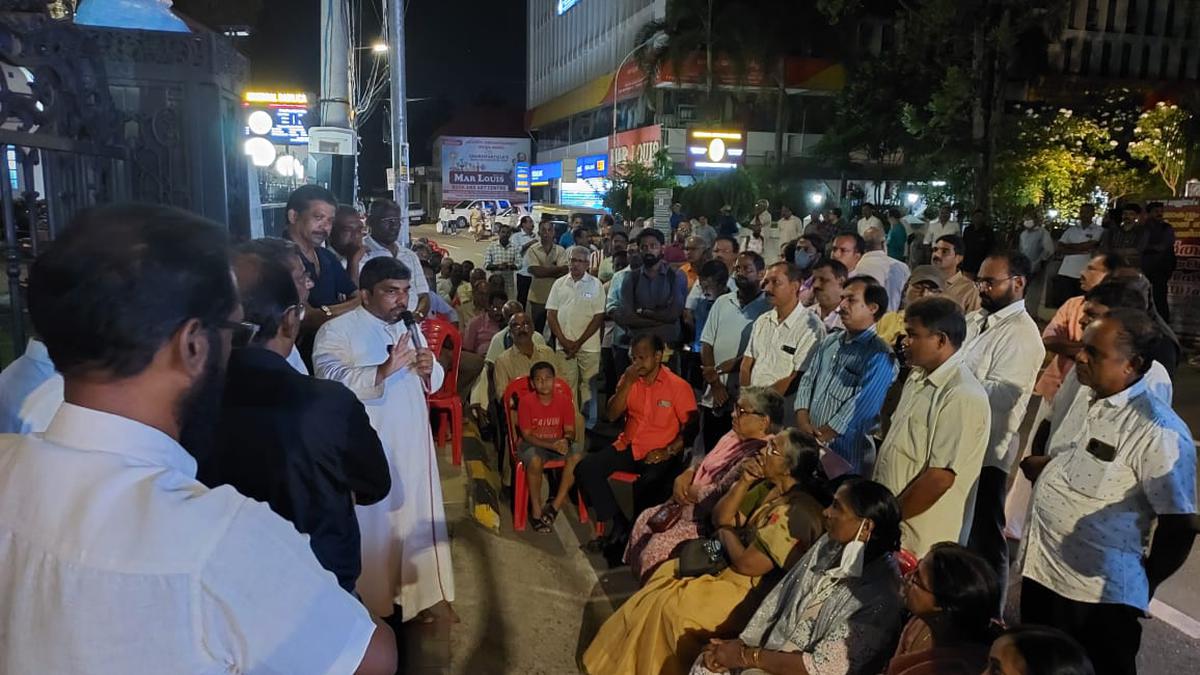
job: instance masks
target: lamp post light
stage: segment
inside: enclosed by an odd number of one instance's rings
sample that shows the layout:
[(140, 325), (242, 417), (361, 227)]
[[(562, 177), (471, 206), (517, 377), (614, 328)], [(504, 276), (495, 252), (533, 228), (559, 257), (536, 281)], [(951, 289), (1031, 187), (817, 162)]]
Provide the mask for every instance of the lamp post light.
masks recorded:
[(621, 70), (630, 57), (644, 47), (649, 46), (655, 49), (660, 49), (668, 43), (669, 39), (668, 35), (663, 31), (658, 31), (647, 39), (630, 50), (620, 62), (613, 75), (612, 92), (613, 101), (612, 110), (612, 136), (615, 136), (617, 132), (617, 88), (619, 81), (619, 75)]
[(814, 191), (814, 192), (809, 193), (808, 197), (810, 202), (815, 206), (819, 206), (823, 204), (825, 198), (823, 193)]

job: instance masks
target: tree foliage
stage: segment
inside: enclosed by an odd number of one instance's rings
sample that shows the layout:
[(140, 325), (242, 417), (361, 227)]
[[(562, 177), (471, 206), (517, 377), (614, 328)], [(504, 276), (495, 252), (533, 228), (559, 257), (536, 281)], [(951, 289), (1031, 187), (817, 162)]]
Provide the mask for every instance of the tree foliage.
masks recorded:
[(653, 157), (652, 164), (648, 166), (637, 162), (627, 161), (618, 165), (612, 175), (612, 185), (603, 198), (605, 208), (620, 215), (626, 220), (652, 215), (654, 207), (654, 190), (661, 188), (674, 188), (676, 184), (674, 167), (667, 149), (662, 149)]
[(1129, 154), (1135, 158), (1147, 161), (1156, 175), (1162, 180), (1173, 196), (1178, 195), (1187, 162), (1187, 155), (1190, 144), (1186, 131), (1190, 125), (1192, 114), (1176, 104), (1161, 101), (1141, 114), (1134, 130), (1134, 140), (1129, 145)]

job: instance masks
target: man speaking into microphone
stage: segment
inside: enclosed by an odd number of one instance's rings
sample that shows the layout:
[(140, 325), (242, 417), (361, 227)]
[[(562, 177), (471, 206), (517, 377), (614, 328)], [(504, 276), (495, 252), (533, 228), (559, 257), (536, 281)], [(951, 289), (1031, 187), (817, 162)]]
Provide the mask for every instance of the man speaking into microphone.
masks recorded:
[[(365, 263), (359, 279), (361, 306), (326, 323), (317, 334), (313, 354), (315, 376), (343, 383), (362, 401), (387, 455), (392, 484), (390, 495), (377, 504), (357, 507), (362, 543), (362, 572), (356, 589), (369, 609), (381, 616), (390, 616), (399, 604), (403, 620), (434, 618), (439, 614), (452, 616), (454, 585), (441, 487), (425, 395), (442, 387), (444, 373), (407, 311), (412, 273), (400, 260), (381, 256)], [(437, 612), (429, 611), (444, 602)]]

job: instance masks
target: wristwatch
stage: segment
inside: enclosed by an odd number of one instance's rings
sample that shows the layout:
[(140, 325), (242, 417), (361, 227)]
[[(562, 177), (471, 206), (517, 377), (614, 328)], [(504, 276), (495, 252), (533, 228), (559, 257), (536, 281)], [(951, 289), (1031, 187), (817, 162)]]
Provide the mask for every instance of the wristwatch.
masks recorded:
[(327, 305), (321, 305), (319, 308), (324, 314), (328, 318), (333, 318), (333, 313)]

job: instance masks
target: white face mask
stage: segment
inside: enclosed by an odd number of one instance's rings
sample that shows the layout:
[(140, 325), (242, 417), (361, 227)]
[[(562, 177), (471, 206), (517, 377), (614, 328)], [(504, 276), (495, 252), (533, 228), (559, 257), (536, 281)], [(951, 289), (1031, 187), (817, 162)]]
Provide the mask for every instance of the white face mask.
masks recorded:
[(1028, 229), (1032, 229), (1036, 224), (1033, 219), (1027, 219), (1023, 221), (1024, 227)]
[(860, 540), (866, 522), (865, 518), (861, 523), (854, 539), (844, 546), (839, 566), (829, 571), (829, 575), (835, 578), (856, 578), (861, 576), (865, 560), (865, 543)]

